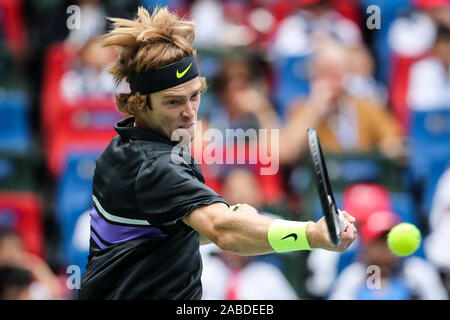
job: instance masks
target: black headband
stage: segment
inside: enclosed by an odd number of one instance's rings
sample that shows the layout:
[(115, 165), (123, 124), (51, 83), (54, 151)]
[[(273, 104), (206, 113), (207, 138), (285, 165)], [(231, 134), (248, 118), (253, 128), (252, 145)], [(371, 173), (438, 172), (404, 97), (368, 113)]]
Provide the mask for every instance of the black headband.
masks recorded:
[(196, 59), (191, 54), (191, 56), (158, 69), (139, 73), (134, 73), (129, 76), (129, 81), (131, 93), (135, 93), (138, 92), (142, 94), (147, 94), (159, 91), (179, 85), (192, 79), (199, 75), (199, 68)]

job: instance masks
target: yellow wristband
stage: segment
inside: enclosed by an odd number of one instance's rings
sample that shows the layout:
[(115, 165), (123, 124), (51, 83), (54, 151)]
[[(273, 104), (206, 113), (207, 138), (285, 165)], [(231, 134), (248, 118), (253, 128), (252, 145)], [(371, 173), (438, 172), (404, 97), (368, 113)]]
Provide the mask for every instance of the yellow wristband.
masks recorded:
[(311, 250), (308, 240), (306, 236), (306, 228), (312, 221), (305, 222), (301, 222), (284, 220), (276, 219), (270, 224), (268, 232), (268, 240), (272, 248), (277, 252), (283, 252), (301, 250)]

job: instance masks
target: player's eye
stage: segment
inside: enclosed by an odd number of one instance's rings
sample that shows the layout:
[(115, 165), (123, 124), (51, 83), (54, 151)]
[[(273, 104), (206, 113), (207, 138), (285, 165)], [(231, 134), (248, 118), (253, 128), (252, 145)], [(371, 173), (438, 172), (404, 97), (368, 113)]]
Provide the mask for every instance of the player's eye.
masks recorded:
[(194, 93), (191, 97), (191, 100), (196, 100), (200, 97), (200, 93), (198, 92)]
[(180, 102), (177, 100), (169, 100), (167, 103), (171, 106), (175, 106), (179, 105)]

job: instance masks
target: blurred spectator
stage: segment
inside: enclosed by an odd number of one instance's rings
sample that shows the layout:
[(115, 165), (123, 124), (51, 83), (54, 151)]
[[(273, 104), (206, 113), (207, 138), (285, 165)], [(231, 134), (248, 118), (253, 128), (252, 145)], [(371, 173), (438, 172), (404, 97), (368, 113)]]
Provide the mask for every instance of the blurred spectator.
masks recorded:
[(203, 245), (201, 249), (204, 267), (202, 275), (203, 293), (202, 299), (207, 300), (293, 300), (298, 298), (295, 292), (280, 270), (274, 266), (270, 264), (256, 260), (251, 256), (242, 256), (223, 251), (210, 256), (205, 258), (205, 249)]
[(394, 21), (390, 27), (388, 35), (389, 44), (392, 51), (397, 55), (411, 57), (424, 55), (431, 47), (435, 39), (436, 33), (436, 29), (435, 24), (438, 20), (442, 20), (441, 15), (445, 14), (443, 9), (447, 6), (446, 0), (429, 1), (427, 0), (414, 0), (415, 10), (410, 10), (405, 12), (396, 19)]
[(31, 292), (32, 276), (28, 270), (16, 267), (8, 266), (0, 267), (0, 300), (32, 300)]
[[(212, 243), (201, 248), (203, 263), (202, 283), (203, 287), (203, 299), (234, 300), (279, 300), (288, 300), (297, 299), (297, 295), (281, 271), (272, 263), (265, 262), (273, 255), (267, 255), (262, 257), (244, 256), (222, 251)], [(246, 203), (258, 208), (262, 205), (262, 197), (256, 176), (248, 170), (242, 169), (235, 169), (228, 174), (223, 184), (222, 193), (225, 199), (231, 204)]]
[(434, 267), (425, 260), (415, 256), (400, 258), (394, 255), (390, 250), (387, 244), (387, 234), (400, 220), (399, 216), (391, 211), (378, 211), (371, 214), (360, 228), (359, 233), (362, 244), (360, 250), (361, 260), (353, 263), (344, 269), (338, 278), (330, 295), (329, 299), (370, 300), (411, 300), (416, 299), (423, 300), (434, 299), (432, 300), (448, 299), (448, 295), (440, 281), (439, 275)]
[(378, 107), (374, 102), (367, 100), (359, 100), (345, 91), (344, 81), (350, 61), (346, 49), (334, 42), (322, 46), (314, 55), (311, 68), (311, 92), (309, 97), (298, 103), (291, 111), (286, 127), (280, 133), (280, 158), (282, 163), (294, 163), (299, 159), (306, 146), (306, 129), (314, 126), (317, 130), (323, 147), (326, 151), (335, 152), (373, 152), (378, 150), (391, 157), (402, 155), (403, 151), (403, 145), (399, 127), (395, 120), (385, 108)]
[(408, 105), (412, 110), (429, 111), (435, 109), (450, 108), (450, 25), (441, 24), (437, 26), (436, 40), (431, 50), (431, 56), (421, 60), (412, 65), (409, 79), (408, 100)]
[(260, 129), (258, 128), (269, 129), (279, 127), (279, 120), (277, 115), (273, 106), (268, 98), (267, 86), (263, 79), (262, 71), (245, 55), (236, 54), (226, 58), (222, 63), (215, 82), (220, 105), (212, 110), (209, 120), (212, 127), (222, 130), (229, 128), (241, 128), (245, 130), (249, 128)]
[(314, 49), (314, 39), (318, 37), (330, 37), (347, 46), (359, 46), (362, 40), (360, 30), (356, 24), (343, 16), (333, 9), (329, 0), (311, 0), (303, 1), (297, 1), (298, 10), (282, 22), (275, 36), (273, 47), (273, 52), (276, 57), (293, 56), (301, 56), (310, 54)]
[[(408, 105), (409, 102), (415, 103), (418, 97), (414, 97), (408, 96), (408, 91), (415, 95), (408, 87), (410, 83), (418, 81), (416, 76), (410, 79), (411, 66), (419, 60), (427, 56), (435, 43), (437, 31), (437, 25), (450, 25), (450, 10), (448, 0), (413, 0), (415, 9), (407, 11), (394, 20), (388, 31), (388, 39), (390, 51), (390, 58), (389, 65), (390, 73), (388, 82), (389, 90), (389, 99), (391, 103), (393, 111), (405, 130), (409, 130), (410, 109), (415, 108), (413, 105)], [(428, 63), (428, 66), (432, 69), (425, 71), (420, 69), (415, 71), (417, 76), (419, 72), (424, 76), (429, 77), (432, 75), (434, 81), (440, 77), (438, 68)], [(427, 92), (420, 89), (420, 98)], [(427, 83), (424, 88), (430, 88)], [(434, 97), (431, 101), (436, 101)]]
[[(334, 252), (323, 250), (313, 250), (308, 257), (307, 263), (310, 274), (306, 282), (307, 288), (310, 294), (316, 298), (326, 298), (329, 294), (331, 288), (342, 269), (355, 261), (360, 244), (360, 240), (358, 237), (356, 240), (345, 253), (341, 254)], [(342, 209), (348, 212), (356, 219), (355, 224), (358, 231), (370, 215), (375, 212), (392, 210), (392, 205), (389, 191), (383, 185), (368, 183), (359, 183), (348, 186), (344, 191), (342, 197)]]
[[(41, 1), (31, 0), (29, 5), (30, 9), (28, 19), (36, 24), (35, 29), (29, 31), (36, 36), (40, 37), (39, 42), (35, 44), (44, 47), (56, 42), (67, 40), (72, 44), (80, 47), (88, 40), (97, 34), (105, 32), (108, 26), (108, 22), (104, 17), (122, 17), (129, 16), (137, 6), (140, 1), (134, 0), (125, 1), (103, 0), (73, 0), (51, 1)], [(70, 6), (75, 6), (79, 7), (80, 16), (79, 25), (74, 24), (74, 27), (68, 27), (68, 18), (72, 16), (75, 12), (74, 10), (68, 10)], [(38, 31), (39, 35), (34, 33)]]
[(249, 46), (261, 48), (265, 47), (270, 36), (276, 28), (279, 22), (284, 16), (286, 5), (283, 3), (288, 1), (272, 0), (255, 0), (249, 1), (229, 0), (225, 1), (213, 0), (196, 0), (185, 2), (192, 3), (190, 7), (190, 14), (196, 23), (196, 38), (195, 45), (202, 48)]
[(450, 295), (450, 254), (449, 250), (450, 244), (450, 170), (448, 167), (441, 177), (438, 183), (433, 201), (430, 217), (430, 233), (424, 241), (424, 247), (427, 258), (439, 269), (444, 284)]
[(387, 102), (387, 89), (382, 83), (376, 80), (374, 76), (375, 68), (373, 58), (365, 46), (362, 45), (355, 48), (348, 49), (349, 58), (347, 59), (352, 62), (348, 64), (348, 71), (345, 77), (344, 84), (346, 91), (352, 96), (358, 99), (366, 99), (374, 102), (378, 107), (385, 107)]
[(80, 100), (96, 98), (113, 98), (116, 91), (112, 75), (108, 72), (107, 67), (115, 58), (115, 53), (113, 49), (108, 47), (106, 48), (102, 46), (99, 36), (96, 36), (86, 42), (79, 51), (76, 59), (73, 63), (73, 67), (67, 71), (63, 76), (60, 83), (62, 96), (68, 103), (72, 104)]
[[(410, 10), (413, 5), (411, 0), (378, 0), (375, 2), (372, 0), (358, 0), (360, 7), (362, 18), (360, 21), (365, 42), (372, 53), (376, 64), (375, 77), (384, 84), (388, 84), (388, 76), (391, 71), (391, 63), (392, 55), (388, 39), (389, 31), (392, 24), (397, 19), (399, 15), (403, 15), (406, 11)], [(374, 16), (374, 12), (379, 24), (379, 28), (369, 28), (368, 23), (371, 16)], [(375, 5), (379, 8), (379, 15), (377, 16), (372, 6)]]
[(256, 208), (262, 208), (262, 193), (258, 181), (257, 176), (249, 170), (242, 168), (233, 168), (227, 175), (222, 185), (221, 193), (226, 200), (231, 204), (246, 203)]
[(70, 30), (66, 41), (76, 45), (77, 47), (81, 47), (92, 38), (96, 35), (101, 33), (105, 31), (106, 25), (107, 20), (105, 19), (106, 15), (105, 4), (100, 0), (78, 0), (77, 4), (80, 9), (80, 24), (79, 28), (74, 28)]
[(223, 31), (225, 20), (222, 6), (220, 2), (215, 0), (203, 0), (199, 1), (194, 1), (190, 11), (192, 19), (196, 22), (195, 39), (195, 45), (199, 47), (213, 47), (219, 45), (221, 41), (221, 37), (217, 35), (221, 35), (225, 34)]
[[(276, 98), (279, 104), (281, 116), (285, 119), (289, 117), (288, 112), (297, 98), (303, 97), (308, 90), (307, 65), (311, 57), (319, 48), (324, 41), (336, 41), (351, 52), (355, 62), (352, 66), (352, 70), (348, 69), (347, 79), (348, 85), (352, 87), (359, 86), (359, 94), (364, 96), (379, 95), (378, 91), (382, 91), (381, 87), (367, 71), (372, 72), (370, 53), (365, 49), (359, 27), (351, 20), (345, 17), (333, 8), (332, 1), (328, 0), (302, 0), (295, 2), (297, 10), (281, 22), (278, 30), (275, 34), (270, 52), (275, 61), (276, 69), (276, 74), (279, 79), (278, 87), (279, 92), (275, 92)], [(284, 70), (290, 66), (290, 60), (292, 64), (291, 70)], [(294, 74), (289, 78), (289, 73)]]
[(2, 229), (0, 232), (0, 266), (2, 267), (6, 266), (24, 269), (30, 272), (32, 279), (32, 285), (31, 298), (44, 300), (51, 299), (62, 299), (66, 293), (64, 291), (63, 284), (51, 270), (45, 261), (39, 257), (25, 251), (20, 238), (14, 231), (6, 229), (7, 230)]
[(27, 43), (26, 27), (24, 19), (24, 1), (20, 0), (0, 0), (0, 44), (5, 43), (14, 54), (20, 60), (26, 56), (28, 44)]

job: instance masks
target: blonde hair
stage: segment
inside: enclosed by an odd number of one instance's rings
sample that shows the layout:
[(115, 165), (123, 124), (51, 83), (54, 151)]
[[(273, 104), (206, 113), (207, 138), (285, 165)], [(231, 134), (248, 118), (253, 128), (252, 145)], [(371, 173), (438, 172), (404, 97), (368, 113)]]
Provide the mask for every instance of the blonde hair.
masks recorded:
[[(127, 79), (132, 74), (157, 69), (192, 55), (196, 56), (196, 52), (193, 48), (195, 22), (179, 18), (176, 14), (172, 13), (165, 7), (157, 7), (151, 15), (145, 8), (139, 6), (135, 19), (131, 20), (116, 18), (107, 18), (113, 22), (113, 29), (104, 36), (104, 46), (113, 46), (118, 49), (118, 58), (110, 69), (112, 75), (117, 86), (122, 80)], [(148, 105), (149, 97), (138, 93), (121, 93), (116, 95), (116, 105), (119, 112), (126, 114), (135, 114), (143, 110)]]

